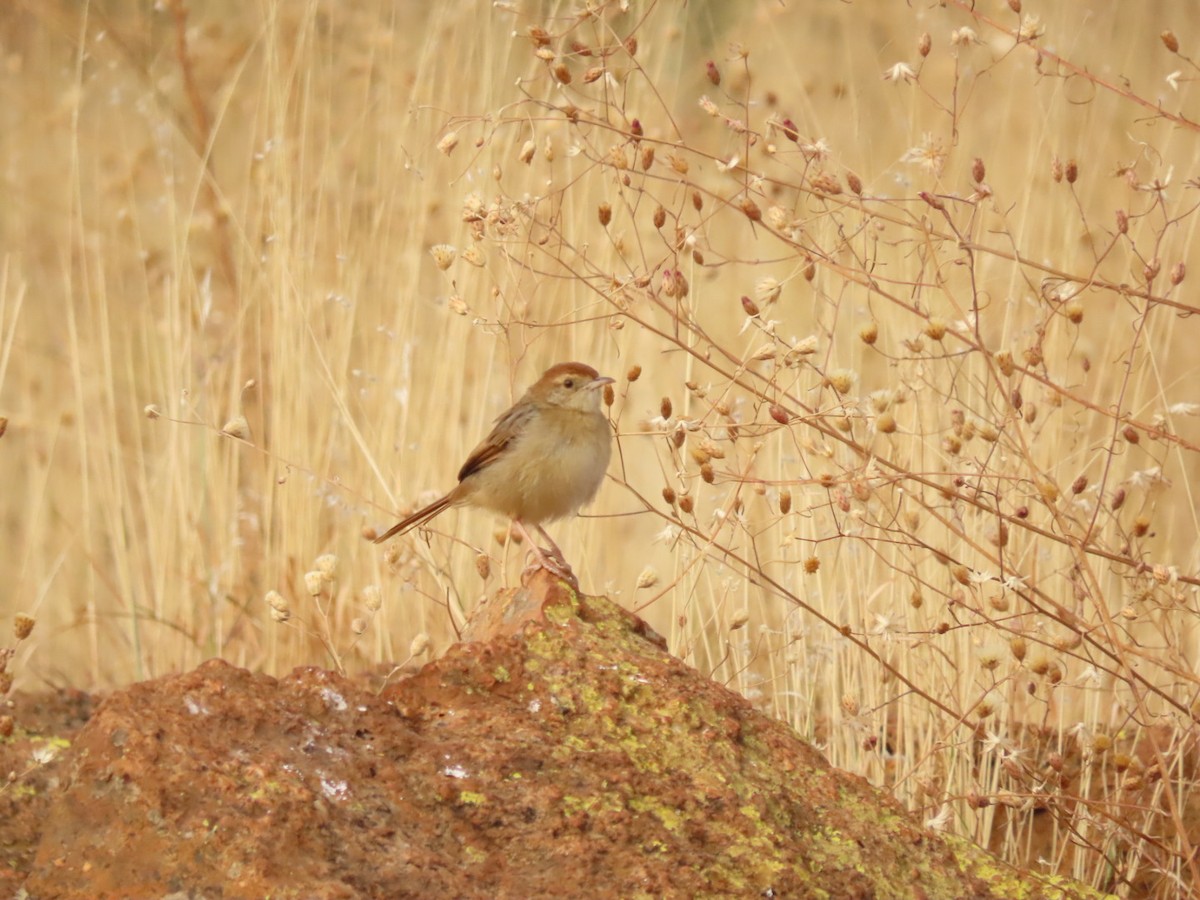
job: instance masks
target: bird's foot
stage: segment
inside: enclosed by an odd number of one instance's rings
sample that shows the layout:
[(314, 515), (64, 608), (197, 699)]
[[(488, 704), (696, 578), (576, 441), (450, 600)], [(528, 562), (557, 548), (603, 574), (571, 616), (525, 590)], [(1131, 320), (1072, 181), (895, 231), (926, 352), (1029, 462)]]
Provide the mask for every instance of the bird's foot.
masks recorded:
[(563, 579), (575, 589), (579, 589), (578, 580), (568, 564), (557, 549), (549, 551), (534, 545), (530, 555), (533, 557), (533, 562), (526, 567), (522, 574), (522, 581), (525, 582), (540, 570), (546, 570), (556, 577)]

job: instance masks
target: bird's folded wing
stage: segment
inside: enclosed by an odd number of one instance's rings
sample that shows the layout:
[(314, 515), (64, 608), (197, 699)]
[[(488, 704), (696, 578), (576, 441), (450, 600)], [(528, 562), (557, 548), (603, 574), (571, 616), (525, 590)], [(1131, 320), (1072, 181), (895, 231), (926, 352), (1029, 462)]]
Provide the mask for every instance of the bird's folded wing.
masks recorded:
[(523, 430), (534, 410), (531, 405), (518, 404), (498, 418), (491, 432), (471, 453), (458, 473), (458, 480), (461, 482), (471, 475), (489, 466)]

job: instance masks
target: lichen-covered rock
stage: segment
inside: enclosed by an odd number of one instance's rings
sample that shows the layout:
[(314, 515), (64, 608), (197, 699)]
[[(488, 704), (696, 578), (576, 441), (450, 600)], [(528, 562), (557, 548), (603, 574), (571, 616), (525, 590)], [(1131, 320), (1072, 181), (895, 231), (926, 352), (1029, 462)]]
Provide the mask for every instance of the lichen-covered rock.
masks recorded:
[(1016, 876), (978, 850), (947, 842), (918, 825), (896, 802), (861, 779), (836, 770), (785, 727), (674, 658), (640, 620), (604, 599), (578, 596), (541, 574), (527, 588), (495, 599), (486, 627), (410, 678), (379, 694), (327, 672), (304, 668), (279, 681), (213, 661), (186, 675), (140, 684), (107, 699), (70, 750), (70, 779), (50, 814), (26, 889), (33, 898), (201, 897), (212, 898), (370, 898), (707, 897), (893, 898), (1087, 897), (1087, 890)]

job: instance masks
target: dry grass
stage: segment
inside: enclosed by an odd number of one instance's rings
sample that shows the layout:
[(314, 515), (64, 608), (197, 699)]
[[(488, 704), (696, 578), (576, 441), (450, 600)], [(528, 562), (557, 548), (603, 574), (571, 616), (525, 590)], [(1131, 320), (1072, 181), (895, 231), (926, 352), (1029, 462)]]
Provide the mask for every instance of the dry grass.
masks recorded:
[[(613, 477), (585, 518), (555, 528), (586, 589), (609, 592), (669, 634), (674, 651), (821, 741), (833, 762), (889, 784), (934, 824), (990, 843), (1013, 861), (1057, 869), (1126, 895), (1172, 897), (1195, 879), (1194, 736), (1198, 710), (1196, 336), (1187, 268), (1196, 269), (1196, 74), (1182, 5), (1051, 4), (1017, 15), (1007, 3), (759, 5), (597, 4), (594, 14), (482, 4), (217, 3), (103, 2), (11, 6), (0, 15), (1, 157), (9, 200), (0, 216), (0, 409), (11, 482), (1, 505), (13, 606), (39, 619), (11, 667), (24, 682), (102, 686), (187, 668), (212, 655), (275, 672), (306, 662), (363, 670), (443, 647), (478, 599), (513, 579), (524, 554), (502, 546), (486, 513), (457, 512), (381, 551), (361, 536), (450, 483), (458, 461), (544, 365), (576, 357), (618, 377)], [(441, 243), (458, 251), (443, 271), (429, 251)]]

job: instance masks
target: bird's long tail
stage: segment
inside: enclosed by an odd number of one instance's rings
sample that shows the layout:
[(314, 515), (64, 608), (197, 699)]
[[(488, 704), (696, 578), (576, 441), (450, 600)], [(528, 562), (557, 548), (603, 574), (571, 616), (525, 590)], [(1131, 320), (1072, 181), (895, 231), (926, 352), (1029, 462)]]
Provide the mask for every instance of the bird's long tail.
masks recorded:
[(453, 493), (449, 493), (430, 504), (415, 512), (390, 528), (381, 536), (374, 539), (374, 543), (382, 543), (396, 535), (405, 533), (412, 528), (425, 523), (453, 505), (454, 501)]

